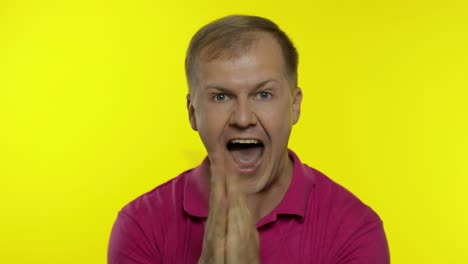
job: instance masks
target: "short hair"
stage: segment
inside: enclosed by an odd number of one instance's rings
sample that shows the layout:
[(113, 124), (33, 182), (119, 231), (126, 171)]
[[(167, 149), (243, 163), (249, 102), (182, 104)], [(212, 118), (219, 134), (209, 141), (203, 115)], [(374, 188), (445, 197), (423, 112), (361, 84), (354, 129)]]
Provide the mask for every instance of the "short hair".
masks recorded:
[(298, 53), (292, 42), (286, 34), (272, 21), (262, 17), (257, 16), (239, 15), (231, 15), (216, 20), (206, 25), (197, 31), (191, 40), (186, 54), (185, 65), (185, 71), (189, 89), (198, 82), (197, 68), (201, 60), (210, 61), (222, 57), (231, 58), (237, 56), (254, 44), (259, 37), (259, 33), (266, 33), (272, 36), (278, 43), (281, 49), (285, 64), (286, 75), (293, 85), (293, 88), (297, 86)]

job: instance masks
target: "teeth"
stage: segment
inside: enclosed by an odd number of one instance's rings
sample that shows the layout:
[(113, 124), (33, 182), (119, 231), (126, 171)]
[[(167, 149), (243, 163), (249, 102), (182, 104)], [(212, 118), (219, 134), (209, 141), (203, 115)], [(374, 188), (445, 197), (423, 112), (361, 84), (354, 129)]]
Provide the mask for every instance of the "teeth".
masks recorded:
[(237, 144), (235, 143), (240, 144), (257, 144), (261, 143), (257, 140), (253, 139), (233, 139), (235, 140), (231, 140), (230, 143)]

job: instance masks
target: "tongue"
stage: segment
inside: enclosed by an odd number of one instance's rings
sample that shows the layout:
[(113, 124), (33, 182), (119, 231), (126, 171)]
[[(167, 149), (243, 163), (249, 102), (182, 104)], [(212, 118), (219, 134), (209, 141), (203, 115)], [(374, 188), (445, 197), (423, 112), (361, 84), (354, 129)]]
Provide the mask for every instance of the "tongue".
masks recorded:
[(255, 166), (261, 155), (263, 150), (263, 147), (257, 146), (256, 147), (252, 147), (239, 149), (234, 149), (230, 150), (230, 154), (231, 153), (234, 160), (240, 167), (251, 167)]

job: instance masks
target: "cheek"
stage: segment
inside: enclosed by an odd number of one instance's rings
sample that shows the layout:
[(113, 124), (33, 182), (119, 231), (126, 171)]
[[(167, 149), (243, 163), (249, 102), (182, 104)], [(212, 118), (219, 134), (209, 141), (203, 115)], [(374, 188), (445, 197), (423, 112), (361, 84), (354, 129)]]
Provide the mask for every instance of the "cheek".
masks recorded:
[(197, 114), (197, 125), (200, 136), (205, 145), (205, 147), (211, 149), (212, 145), (216, 144), (222, 133), (226, 122), (224, 117), (225, 115), (220, 109), (216, 109), (212, 108), (210, 109), (207, 107), (200, 110)]
[(291, 129), (292, 123), (292, 112), (290, 104), (286, 103), (280, 104), (272, 104), (267, 107), (263, 107), (261, 117), (262, 115), (262, 124), (272, 137), (276, 137), (280, 136), (289, 135)]

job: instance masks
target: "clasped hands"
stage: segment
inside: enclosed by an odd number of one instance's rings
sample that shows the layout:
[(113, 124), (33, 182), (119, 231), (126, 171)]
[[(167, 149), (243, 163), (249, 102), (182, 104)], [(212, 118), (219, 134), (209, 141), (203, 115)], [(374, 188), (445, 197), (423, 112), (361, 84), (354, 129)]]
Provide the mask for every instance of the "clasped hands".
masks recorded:
[(198, 264), (260, 264), (259, 247), (259, 239), (254, 220), (247, 206), (245, 195), (239, 188), (239, 180), (233, 169), (229, 169), (226, 165), (226, 156), (214, 154), (210, 156), (211, 167), (210, 192), (210, 201), (208, 218), (205, 227), (202, 253)]

